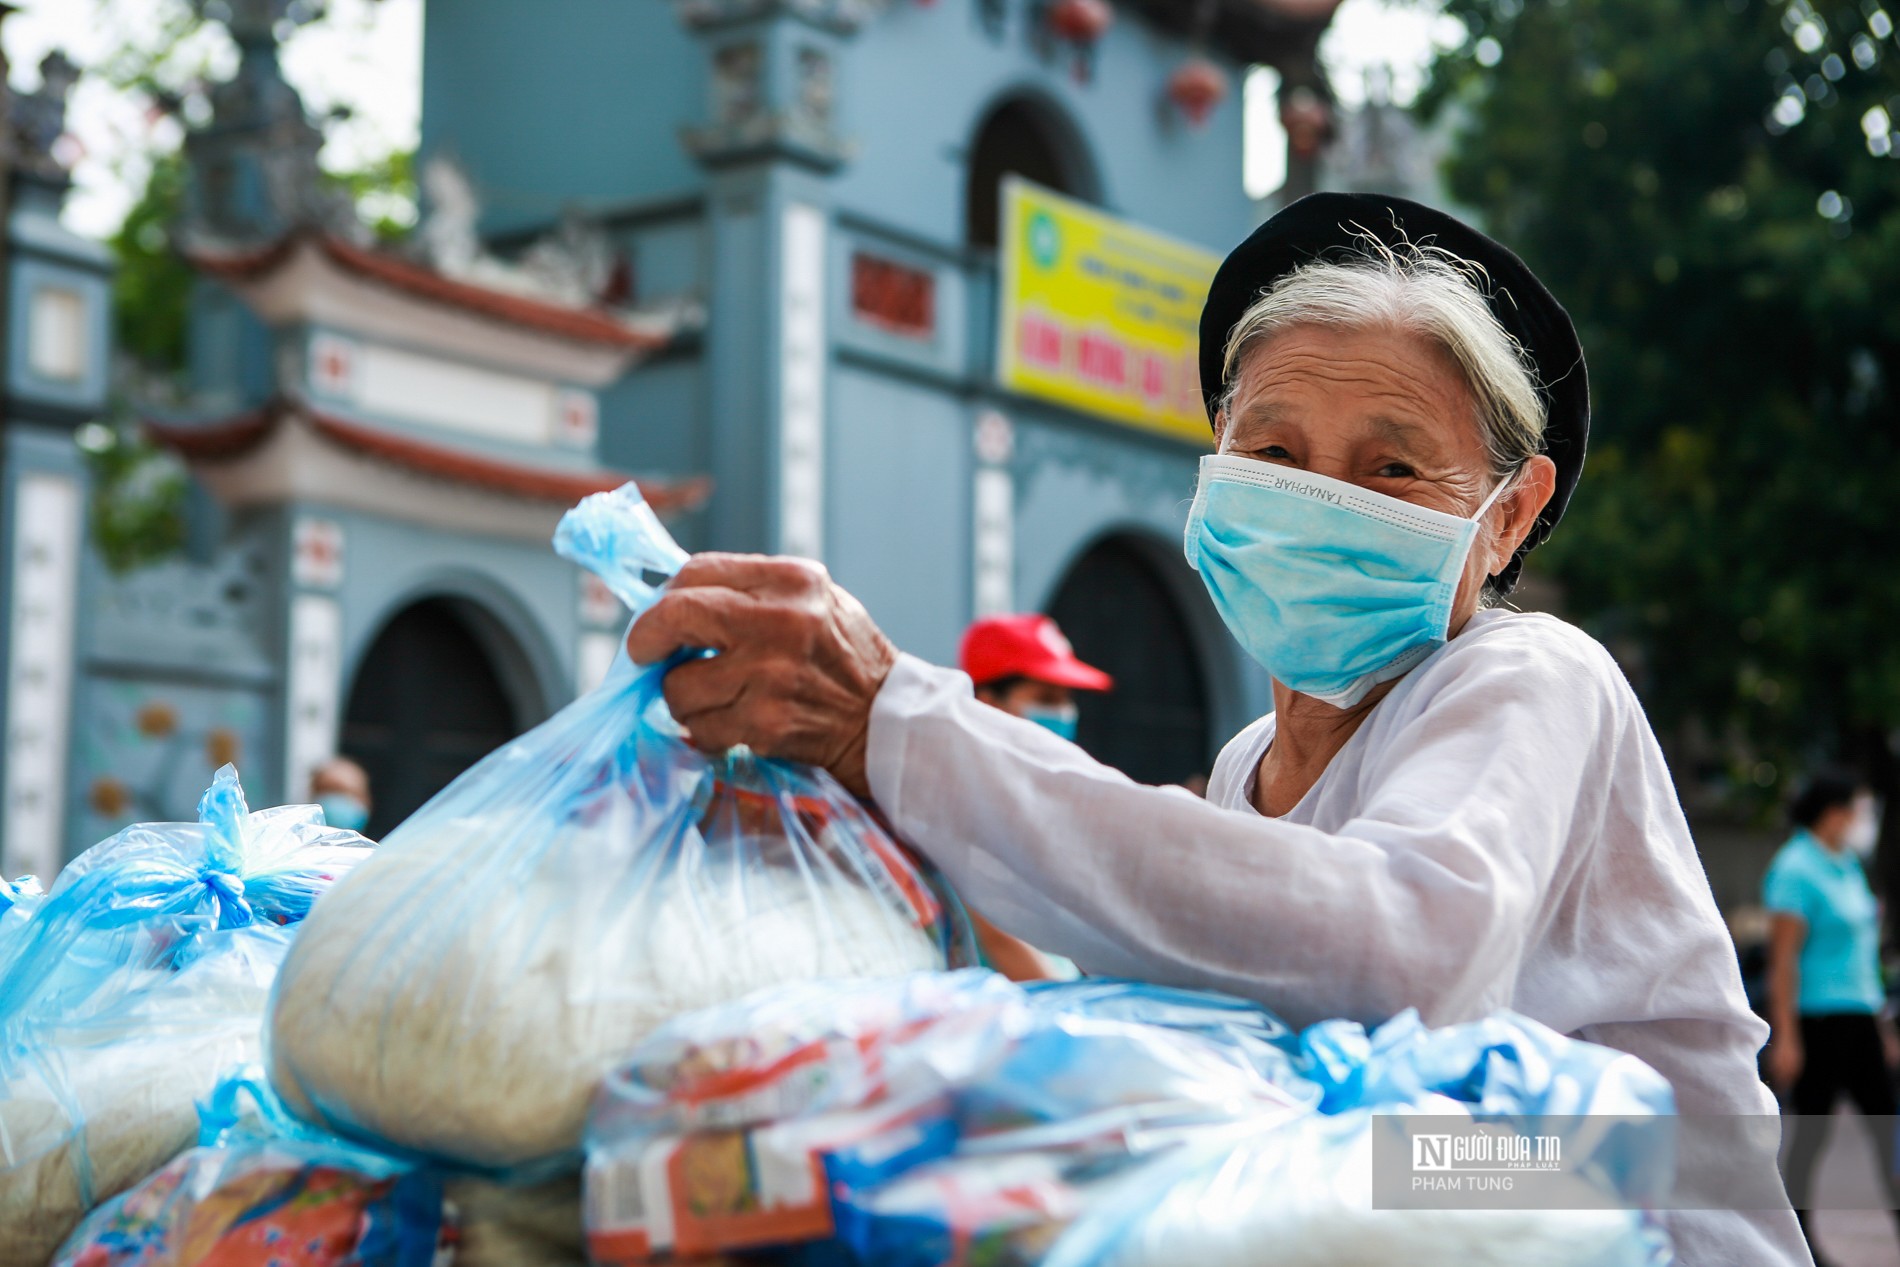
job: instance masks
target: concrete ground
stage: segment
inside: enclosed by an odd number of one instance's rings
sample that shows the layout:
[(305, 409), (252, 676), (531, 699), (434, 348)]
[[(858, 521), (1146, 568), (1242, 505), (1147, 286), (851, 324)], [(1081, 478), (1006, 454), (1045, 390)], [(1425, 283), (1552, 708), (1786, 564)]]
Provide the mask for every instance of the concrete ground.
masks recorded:
[[(1900, 1267), (1900, 1237), (1896, 1237), (1895, 1216), (1886, 1209), (1821, 1209), (1814, 1213), (1815, 1234), (1822, 1252), (1835, 1267)], [(1837, 1116), (1816, 1175), (1815, 1192), (1816, 1201), (1849, 1204), (1873, 1204), (1877, 1198), (1874, 1152), (1863, 1121), (1845, 1108)]]

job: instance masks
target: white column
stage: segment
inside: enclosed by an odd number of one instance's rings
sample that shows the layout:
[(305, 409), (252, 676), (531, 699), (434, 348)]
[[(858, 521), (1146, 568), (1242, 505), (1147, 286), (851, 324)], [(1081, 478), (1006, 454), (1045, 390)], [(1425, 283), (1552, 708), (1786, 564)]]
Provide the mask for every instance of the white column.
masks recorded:
[(82, 499), (78, 481), (68, 475), (25, 474), (18, 483), (12, 532), (12, 586), (4, 780), (4, 827), (0, 834), (0, 876), (37, 875), (49, 884), (63, 863), (63, 830), (71, 718)]
[(973, 490), (973, 518), (974, 614), (978, 617), (1014, 612), (1014, 549), (1013, 516), (1015, 491), (1013, 477), (1007, 465), (1013, 451), (1013, 426), (1002, 414), (991, 410), (978, 418), (974, 438), (977, 461)]
[(310, 777), (316, 766), (334, 754), (337, 740), (342, 660), (342, 617), (337, 600), (318, 594), (299, 594), (293, 599), (290, 610), (286, 704), (285, 777), (282, 800), (286, 803), (299, 803), (308, 800)]
[(818, 207), (792, 202), (784, 210), (781, 240), (780, 418), (778, 549), (783, 553), (822, 559), (824, 507), (823, 484), (825, 406), (824, 397), (827, 354), (825, 326), (826, 217)]

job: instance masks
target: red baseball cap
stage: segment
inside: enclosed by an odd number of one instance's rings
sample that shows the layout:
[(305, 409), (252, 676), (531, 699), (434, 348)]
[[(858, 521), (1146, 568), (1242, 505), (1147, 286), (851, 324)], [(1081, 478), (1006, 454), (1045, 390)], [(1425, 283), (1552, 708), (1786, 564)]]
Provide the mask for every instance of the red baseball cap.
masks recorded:
[(1105, 691), (1113, 688), (1112, 676), (1077, 659), (1070, 643), (1050, 617), (1037, 614), (986, 617), (975, 622), (964, 633), (959, 652), (960, 667), (979, 685), (1010, 677), (1022, 677), (1041, 682), (1090, 691)]

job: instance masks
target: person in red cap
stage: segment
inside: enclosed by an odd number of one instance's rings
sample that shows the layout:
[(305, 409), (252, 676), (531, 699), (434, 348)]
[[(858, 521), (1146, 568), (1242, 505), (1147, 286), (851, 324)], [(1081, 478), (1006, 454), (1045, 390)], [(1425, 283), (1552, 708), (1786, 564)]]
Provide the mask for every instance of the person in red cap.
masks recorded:
[(1073, 742), (1076, 737), (1078, 713), (1073, 691), (1109, 691), (1113, 685), (1112, 676), (1080, 660), (1054, 621), (1043, 614), (992, 616), (977, 620), (965, 632), (959, 652), (959, 665), (971, 679), (978, 699), (1011, 714), (1036, 723)]
[[(971, 679), (979, 701), (1042, 726), (1072, 743), (1076, 739), (1078, 714), (1073, 692), (1112, 690), (1112, 676), (1079, 660), (1065, 635), (1050, 617), (1034, 613), (980, 618), (967, 628), (959, 648), (959, 665)], [(985, 963), (1015, 981), (1072, 979), (1077, 974), (1073, 964), (1002, 931), (972, 908), (968, 911)]]

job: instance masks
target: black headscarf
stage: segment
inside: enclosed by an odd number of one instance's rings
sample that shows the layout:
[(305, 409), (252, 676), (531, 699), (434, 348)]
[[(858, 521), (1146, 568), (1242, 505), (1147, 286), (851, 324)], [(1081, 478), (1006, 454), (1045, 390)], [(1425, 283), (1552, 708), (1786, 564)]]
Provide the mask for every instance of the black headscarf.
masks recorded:
[(1523, 262), (1507, 248), (1443, 212), (1395, 196), (1327, 192), (1304, 197), (1273, 216), (1228, 255), (1213, 280), (1200, 323), (1199, 367), (1205, 406), (1212, 423), (1223, 391), (1222, 364), (1228, 336), (1247, 309), (1279, 280), (1303, 264), (1320, 259), (1345, 260), (1365, 255), (1368, 236), (1395, 248), (1411, 245), (1436, 247), (1480, 267), (1488, 284), (1480, 283), (1492, 312), (1534, 362), (1538, 391), (1547, 411), (1545, 450), (1556, 466), (1555, 491), (1524, 543), (1493, 582), (1504, 593), (1515, 587), (1526, 552), (1545, 540), (1565, 510), (1583, 468), (1589, 428), (1589, 397), (1583, 352), (1568, 314)]

